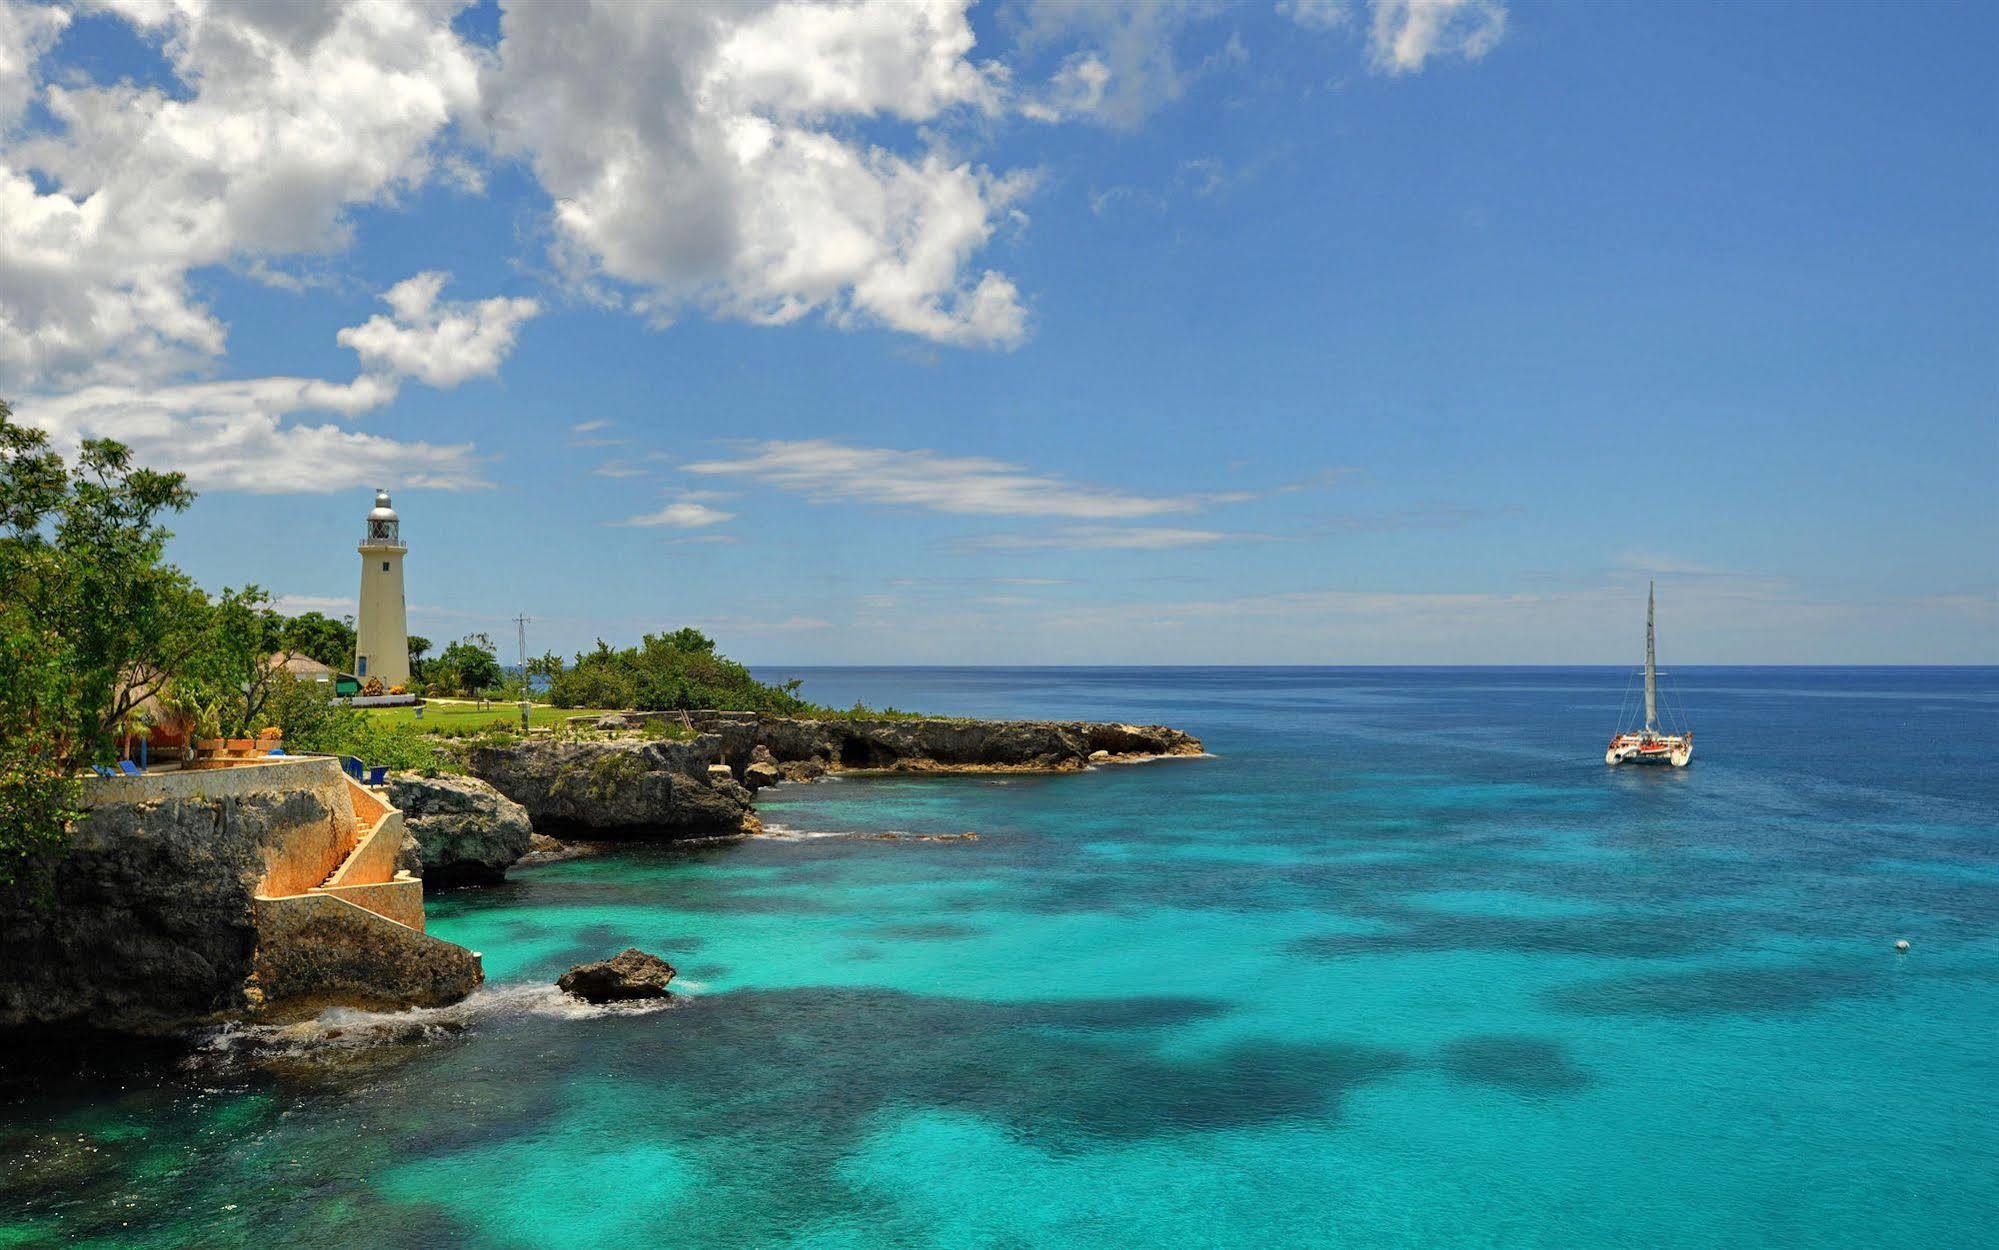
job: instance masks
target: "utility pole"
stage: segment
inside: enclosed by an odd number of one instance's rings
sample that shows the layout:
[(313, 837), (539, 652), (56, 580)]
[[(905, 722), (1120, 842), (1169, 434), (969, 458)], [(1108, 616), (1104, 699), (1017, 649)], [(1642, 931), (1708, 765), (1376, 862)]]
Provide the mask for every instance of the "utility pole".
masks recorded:
[(517, 630), (518, 653), (522, 685), (522, 697), (520, 705), (523, 737), (527, 737), (530, 731), (531, 703), (529, 696), (530, 690), (530, 677), (526, 665), (526, 626), (532, 619), (520, 613), (515, 619)]

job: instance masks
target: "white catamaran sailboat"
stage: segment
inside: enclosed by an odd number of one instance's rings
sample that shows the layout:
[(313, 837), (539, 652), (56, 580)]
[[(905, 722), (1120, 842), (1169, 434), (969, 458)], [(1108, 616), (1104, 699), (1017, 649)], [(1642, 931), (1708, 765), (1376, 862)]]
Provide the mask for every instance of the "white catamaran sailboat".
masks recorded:
[(1666, 733), (1661, 731), (1658, 723), (1653, 588), (1648, 582), (1648, 596), (1644, 674), (1644, 722), (1641, 730), (1634, 732), (1619, 732), (1611, 740), (1605, 756), (1606, 763), (1612, 765), (1628, 762), (1652, 764), (1669, 764), (1674, 767), (1684, 767), (1689, 763), (1693, 748), (1692, 733)]

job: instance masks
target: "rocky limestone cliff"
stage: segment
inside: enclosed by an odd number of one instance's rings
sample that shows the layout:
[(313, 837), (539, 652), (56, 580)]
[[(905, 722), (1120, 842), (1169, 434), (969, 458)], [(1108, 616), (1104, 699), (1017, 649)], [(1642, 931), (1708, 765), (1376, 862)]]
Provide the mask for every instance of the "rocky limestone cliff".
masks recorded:
[(1200, 741), (1171, 727), (1108, 723), (931, 719), (805, 719), (730, 712), (694, 712), (690, 718), (698, 733), (692, 740), (552, 739), (473, 747), (465, 759), (468, 771), (523, 807), (538, 832), (585, 832), (673, 837), (753, 832), (760, 828), (751, 806), (751, 790), (783, 779), (802, 780), (841, 770), (1051, 772), (1079, 770), (1092, 763), (1202, 753)]
[(793, 780), (841, 770), (1036, 772), (1077, 770), (1094, 763), (1146, 757), (1202, 754), (1202, 744), (1189, 734), (1165, 726), (1110, 723), (939, 719), (805, 719), (732, 712), (696, 712), (691, 715), (696, 730), (721, 738), (721, 758), (740, 774), (766, 759)]
[(320, 794), (301, 791), (102, 806), (79, 822), (67, 851), (45, 877), (0, 892), (0, 1029), (39, 1025), (141, 1033), (166, 1032), (190, 1020), (242, 1008), (258, 938), (252, 898), (265, 869), (265, 849), (284, 828), (338, 819)]
[(690, 741), (542, 741), (474, 747), (465, 758), (468, 771), (523, 807), (537, 829), (545, 832), (586, 831), (602, 834), (643, 833), (673, 837), (755, 832), (759, 827), (748, 790), (730, 778), (710, 776), (709, 766), (719, 762), (722, 740), (716, 735), (700, 735)]
[(403, 811), (414, 854), (406, 865), (430, 887), (459, 884), (487, 884), (503, 880), (507, 869), (529, 851), (533, 830), (528, 811), (489, 784), (474, 777), (454, 776), (424, 777), (408, 773), (391, 775), (388, 788), (391, 805)]
[[(111, 1033), (168, 1037), (203, 1023), (301, 1008), (301, 995), (327, 1005), (429, 1005), (461, 999), (480, 982), (480, 962), (472, 952), (422, 934), (421, 902), (380, 858), (364, 854), (400, 815), (373, 803), (357, 811), (361, 795), (329, 756), (214, 770), (157, 771), (141, 778), (85, 782), (81, 815), (61, 853), (31, 869), (23, 883), (0, 891), (0, 1034)], [(317, 889), (336, 865), (346, 877), (329, 893)], [(414, 917), (398, 914), (414, 901)]]

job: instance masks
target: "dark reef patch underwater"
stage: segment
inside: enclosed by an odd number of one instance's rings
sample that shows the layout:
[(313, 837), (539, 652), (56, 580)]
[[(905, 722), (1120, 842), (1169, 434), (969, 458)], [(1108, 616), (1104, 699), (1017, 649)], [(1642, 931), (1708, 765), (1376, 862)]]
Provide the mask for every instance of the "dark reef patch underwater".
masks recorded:
[[(1991, 1042), (1999, 1022), (1999, 778), (1973, 750), (1999, 727), (1999, 674), (1991, 670), (1681, 670), (1676, 679), (1701, 733), (1701, 758), (1687, 771), (1606, 770), (1600, 746), (1628, 675), (1612, 670), (821, 670), (801, 672), (811, 697), (966, 714), (1152, 720), (1196, 732), (1216, 755), (1071, 775), (849, 778), (764, 792), (763, 816), (786, 836), (682, 848), (638, 844), (519, 870), (508, 884), (437, 897), (432, 931), (484, 952), (490, 985), (462, 1006), (411, 1018), (345, 1013), (297, 1030), (237, 1031), (190, 1058), (11, 1055), (0, 1102), (0, 1244), (173, 1247), (1578, 1246), (1981, 1246), (1999, 1223), (1999, 1145)], [(670, 1002), (588, 1008), (555, 993), (556, 973), (632, 945), (679, 968)], [(967, 832), (980, 839), (943, 843), (847, 835)], [(1766, 744), (1803, 735), (1817, 750), (1778, 755)]]

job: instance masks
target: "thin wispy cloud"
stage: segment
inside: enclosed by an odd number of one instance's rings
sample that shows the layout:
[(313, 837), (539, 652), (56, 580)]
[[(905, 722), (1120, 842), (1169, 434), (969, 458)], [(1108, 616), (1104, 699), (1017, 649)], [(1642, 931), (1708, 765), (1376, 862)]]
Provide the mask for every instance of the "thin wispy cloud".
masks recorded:
[(1374, 0), (1369, 42), (1374, 68), (1394, 76), (1420, 71), (1431, 57), (1453, 55), (1476, 61), (1496, 47), (1506, 31), (1507, 11), (1501, 0)]
[(666, 545), (675, 546), (720, 545), (738, 544), (743, 540), (737, 535), (724, 533), (703, 533), (665, 540)]
[(725, 522), (733, 518), (735, 514), (710, 507), (694, 500), (681, 499), (654, 511), (633, 516), (611, 524), (623, 527), (646, 528), (667, 527), (689, 529), (699, 529)]
[(1111, 520), (1134, 519), (1197, 510), (1212, 503), (1233, 501), (1238, 495), (1150, 495), (1072, 481), (1059, 475), (1036, 473), (1016, 463), (981, 457), (951, 456), (933, 451), (864, 447), (817, 439), (760, 441), (747, 444), (736, 458), (699, 461), (682, 466), (688, 472), (714, 477), (738, 477), (801, 495), (816, 503), (844, 502), (917, 508), (950, 514)]
[(614, 429), (615, 423), (608, 419), (589, 419), (573, 424), (570, 428), (571, 435), (566, 444), (573, 448), (608, 448), (628, 446), (632, 440), (606, 432)]
[(1452, 530), (1486, 521), (1500, 520), (1525, 515), (1524, 509), (1516, 507), (1479, 507), (1444, 505), (1426, 505), (1377, 513), (1343, 514), (1324, 518), (1312, 525), (1304, 536), (1350, 533), (1380, 533), (1411, 530)]
[(697, 618), (695, 623), (699, 628), (713, 633), (759, 635), (784, 634), (821, 631), (834, 628), (833, 623), (822, 618), (798, 615), (776, 620), (746, 617), (715, 617)]
[(1076, 579), (1056, 577), (1020, 576), (928, 576), (892, 578), (888, 586), (913, 593), (919, 597), (958, 596), (969, 590), (1034, 590), (1077, 585)]
[(54, 397), (28, 397), (16, 405), (17, 417), (46, 431), (61, 446), (89, 437), (114, 438), (131, 447), (140, 463), (185, 471), (196, 488), (254, 493), (324, 493), (375, 486), (411, 486), (453, 490), (489, 487), (485, 464), (472, 445), (398, 440), (325, 422), (303, 423), (291, 418), (309, 412), (354, 415), (382, 406), (395, 397), (396, 382), (364, 375), (347, 384), (284, 376), (166, 386), (95, 385)]
[(1117, 550), (1167, 550), (1234, 541), (1269, 541), (1272, 535), (1178, 527), (1069, 526), (1046, 533), (1003, 533), (984, 535), (967, 541), (966, 547), (985, 550), (1040, 549)]

